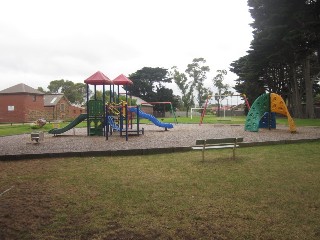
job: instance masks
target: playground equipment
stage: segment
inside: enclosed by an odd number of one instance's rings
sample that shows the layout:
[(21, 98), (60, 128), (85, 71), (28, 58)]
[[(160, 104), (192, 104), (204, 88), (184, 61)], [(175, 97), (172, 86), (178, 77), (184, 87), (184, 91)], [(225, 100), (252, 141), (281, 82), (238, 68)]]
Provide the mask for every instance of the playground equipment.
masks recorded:
[(141, 118), (145, 118), (149, 120), (155, 124), (157, 126), (165, 128), (166, 131), (169, 128), (173, 128), (173, 125), (170, 123), (164, 123), (160, 121), (152, 115), (150, 114), (148, 114), (142, 111), (138, 108), (133, 108), (132, 107), (128, 108), (128, 112), (129, 111), (136, 114), (137, 116)]
[(206, 100), (204, 109), (203, 110), (201, 116), (199, 125), (201, 125), (204, 117), (205, 115), (206, 109), (208, 104), (209, 98), (210, 100), (212, 96), (210, 95), (209, 95)]
[(246, 96), (246, 94), (240, 94), (240, 96), (244, 99), (247, 106), (248, 110), (250, 110), (250, 105)]
[[(121, 74), (113, 80), (113, 84), (118, 86), (117, 93), (118, 93), (117, 97), (118, 95), (118, 101), (116, 102), (120, 102), (120, 95), (119, 86), (122, 85), (120, 86), (132, 85), (133, 83), (132, 81), (122, 74)], [(128, 102), (128, 95), (127, 88), (125, 88), (125, 94), (126, 100), (124, 101)]]
[(202, 110), (205, 108), (200, 108), (194, 107), (196, 108), (190, 108), (190, 119), (193, 119), (193, 111), (196, 110)]
[[(206, 100), (204, 108), (191, 108), (194, 109), (203, 109), (200, 120), (199, 124), (201, 127), (203, 120), (203, 119), (205, 116), (206, 111), (208, 104), (209, 100), (214, 96), (209, 95)], [(231, 94), (227, 95), (216, 95), (213, 97), (220, 97), (218, 98), (225, 97), (231, 97), (231, 107), (232, 105), (232, 97), (239, 97), (239, 96), (243, 97), (244, 94), (242, 95), (238, 95)], [(224, 119), (225, 117), (225, 107), (224, 109)], [(191, 120), (192, 118), (192, 109), (191, 111)], [(245, 98), (247, 103), (247, 100), (245, 96)], [(220, 103), (222, 100), (221, 98)]]
[(104, 108), (104, 104), (102, 100), (89, 100), (88, 105), (87, 103), (88, 109), (88, 113), (87, 124), (88, 135), (91, 135), (104, 136), (105, 129), (104, 128), (104, 119), (105, 113)]
[[(128, 111), (127, 100), (127, 89), (126, 92), (126, 101), (120, 101), (119, 86), (133, 84), (133, 82), (122, 74), (120, 75), (112, 81), (100, 71), (99, 71), (94, 74), (85, 80), (87, 93), (87, 114), (81, 114), (69, 124), (62, 128), (54, 128), (49, 131), (49, 133), (56, 135), (67, 131), (73, 128), (81, 122), (85, 120), (87, 121), (87, 135), (91, 136), (95, 135), (100, 136), (106, 136), (106, 140), (108, 139), (108, 135), (111, 135), (113, 131), (119, 131), (122, 137), (124, 132), (127, 140), (128, 140), (128, 134), (143, 134), (144, 130), (139, 128), (139, 117), (146, 117), (158, 126), (166, 128), (172, 128), (173, 126), (169, 124), (167, 125), (159, 121), (151, 115), (150, 116), (138, 109), (140, 107), (130, 107), (130, 111)], [(110, 87), (110, 102), (106, 105), (106, 94), (105, 88), (108, 84)], [(101, 85), (103, 89), (102, 94), (102, 100), (97, 99), (97, 85)], [(132, 113), (136, 113), (137, 120), (136, 122), (137, 128), (133, 131), (132, 117)], [(93, 99), (89, 99), (90, 92), (89, 85), (94, 85)], [(116, 100), (114, 86), (118, 86), (118, 97)], [(131, 119), (131, 129), (129, 129), (129, 122)], [(130, 113), (130, 117), (129, 119), (128, 113)]]
[(38, 142), (43, 141), (44, 137), (44, 132), (40, 131), (42, 132), (32, 132), (30, 136), (31, 137), (31, 141), (36, 141), (36, 143), (40, 143)]
[(261, 119), (260, 118), (259, 124), (259, 128), (267, 128), (272, 129), (270, 128), (275, 129), (276, 127), (276, 116), (274, 112), (265, 112), (265, 113)]
[[(252, 105), (247, 116), (245, 126), (245, 131), (257, 132), (260, 127), (267, 127), (270, 129), (276, 127), (275, 118), (275, 114), (273, 113), (278, 113), (287, 116), (289, 128), (292, 133), (296, 132), (296, 127), (294, 122), (288, 110), (284, 101), (280, 95), (273, 93), (265, 93), (257, 98)], [(263, 118), (262, 123), (260, 122)]]
[[(175, 112), (174, 110), (171, 102), (143, 102), (145, 103), (141, 103), (141, 105), (145, 104), (149, 104), (153, 105), (158, 104), (163, 104), (164, 106), (166, 105), (170, 105), (170, 111), (171, 113), (174, 117), (175, 123), (178, 124), (178, 123)], [(164, 111), (165, 113), (165, 110)]]
[[(96, 135), (100, 136), (104, 136), (106, 132), (105, 115), (106, 115), (105, 108), (105, 101), (106, 103), (105, 94), (105, 86), (108, 85), (110, 86), (110, 92), (111, 94), (111, 87), (113, 83), (109, 78), (102, 73), (103, 72), (98, 71), (85, 80), (87, 92), (87, 129), (87, 135), (89, 136)], [(102, 100), (97, 99), (96, 89), (99, 84), (103, 87), (102, 96)], [(89, 86), (94, 85), (94, 94), (93, 99), (89, 100), (90, 91)], [(110, 102), (112, 97), (110, 94)]]
[(106, 114), (105, 118), (106, 124), (106, 140), (108, 140), (109, 132), (111, 136), (112, 134), (112, 130), (118, 131), (120, 132), (120, 136), (122, 136), (123, 132), (125, 132), (126, 140), (128, 140), (128, 120), (127, 111), (125, 110), (127, 106), (126, 102), (122, 102), (118, 104), (114, 103), (110, 103), (106, 105)]
[(56, 135), (59, 134), (63, 133), (73, 128), (77, 125), (83, 121), (87, 119), (87, 114), (80, 114), (80, 115), (66, 126), (62, 128), (54, 128), (48, 131), (48, 133)]
[[(136, 129), (133, 129), (132, 125), (132, 120), (133, 119), (129, 119), (129, 109), (127, 105), (127, 102), (123, 101), (119, 104), (112, 103), (106, 105), (106, 140), (108, 140), (109, 132), (111, 136), (113, 131), (118, 131), (122, 137), (124, 132), (127, 140), (129, 135), (137, 135), (144, 134), (144, 128), (140, 129), (139, 118), (137, 118), (136, 127)], [(129, 107), (134, 109), (138, 109), (140, 107), (136, 106), (138, 107)], [(131, 128), (129, 128), (129, 121), (131, 120)]]

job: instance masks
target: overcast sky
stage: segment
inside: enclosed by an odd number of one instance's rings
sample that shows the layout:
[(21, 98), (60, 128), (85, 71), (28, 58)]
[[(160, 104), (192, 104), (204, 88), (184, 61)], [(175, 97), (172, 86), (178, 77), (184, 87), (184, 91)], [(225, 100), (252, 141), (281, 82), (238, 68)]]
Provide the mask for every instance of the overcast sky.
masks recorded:
[[(252, 21), (248, 9), (246, 0), (230, 0), (226, 1), (210, 0), (81, 0), (12, 0), (0, 2), (0, 91), (19, 83), (24, 83), (34, 88), (41, 87), (46, 89), (50, 81), (63, 79), (75, 82), (82, 82), (97, 71), (101, 71), (112, 80), (120, 74), (129, 75), (144, 67), (159, 67), (169, 69), (173, 66), (177, 66), (180, 71), (184, 72), (187, 66), (195, 58), (203, 57), (211, 70), (206, 83), (207, 88), (211, 83), (217, 69), (229, 69), (230, 63), (245, 55), (252, 39), (252, 30), (249, 25)], [(228, 71), (226, 83), (234, 86), (235, 75)]]

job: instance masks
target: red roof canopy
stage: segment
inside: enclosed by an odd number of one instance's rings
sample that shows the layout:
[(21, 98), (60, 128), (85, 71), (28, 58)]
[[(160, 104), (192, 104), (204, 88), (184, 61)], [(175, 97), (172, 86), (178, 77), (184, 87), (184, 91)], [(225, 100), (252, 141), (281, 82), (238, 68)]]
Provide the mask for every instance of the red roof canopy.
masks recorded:
[(113, 80), (113, 84), (118, 85), (129, 85), (133, 84), (133, 82), (125, 76), (122, 74), (121, 74)]
[(112, 85), (113, 83), (110, 79), (101, 72), (99, 71), (97, 71), (97, 72), (85, 80), (83, 81), (87, 84), (92, 85)]

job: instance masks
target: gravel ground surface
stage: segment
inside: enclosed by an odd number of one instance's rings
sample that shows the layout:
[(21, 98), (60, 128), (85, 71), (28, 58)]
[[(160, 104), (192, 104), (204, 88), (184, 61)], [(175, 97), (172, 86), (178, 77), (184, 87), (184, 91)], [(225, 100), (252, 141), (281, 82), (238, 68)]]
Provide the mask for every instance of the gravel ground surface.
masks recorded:
[(38, 144), (30, 140), (30, 134), (17, 135), (13, 136), (0, 137), (0, 154), (2, 157), (13, 155), (52, 153), (75, 152), (101, 151), (116, 150), (145, 149), (179, 147), (189, 147), (194, 145), (196, 139), (234, 137), (244, 137), (244, 142), (249, 143), (288, 140), (315, 139), (320, 139), (320, 127), (299, 127), (296, 134), (290, 133), (288, 127), (279, 125), (274, 130), (262, 129), (257, 132), (246, 132), (243, 125), (214, 124), (216, 125), (204, 124), (200, 126), (197, 124), (180, 124), (174, 125), (174, 128), (167, 131), (154, 125), (144, 124), (140, 124), (144, 129), (144, 135), (136, 136), (129, 136), (128, 142), (124, 137), (120, 137), (117, 132), (110, 136), (108, 140), (100, 136), (86, 136), (86, 128), (76, 128), (58, 136), (54, 136), (46, 133), (43, 141)]

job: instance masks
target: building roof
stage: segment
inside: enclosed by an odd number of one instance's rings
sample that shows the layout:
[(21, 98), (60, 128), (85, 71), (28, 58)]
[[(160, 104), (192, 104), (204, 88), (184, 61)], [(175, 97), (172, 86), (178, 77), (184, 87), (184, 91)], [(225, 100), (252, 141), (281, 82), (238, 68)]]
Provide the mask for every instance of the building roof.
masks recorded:
[(113, 84), (118, 85), (131, 85), (134, 83), (124, 75), (122, 74), (121, 74), (113, 80)]
[[(143, 104), (141, 103), (145, 103), (147, 102), (142, 99), (138, 97), (134, 96), (129, 96), (134, 100), (136, 100), (136, 104), (139, 105)], [(144, 104), (144, 106), (152, 106), (154, 105), (148, 104)]]
[(44, 106), (55, 106), (64, 96), (64, 94), (45, 94), (44, 97)]
[(92, 85), (111, 85), (113, 84), (111, 80), (105, 75), (102, 72), (98, 71), (85, 80), (83, 81), (87, 84)]
[(44, 93), (29, 86), (25, 84), (21, 83), (19, 84), (18, 84), (8, 88), (1, 91), (0, 90), (0, 94), (11, 94), (24, 93), (31, 94), (44, 95)]

